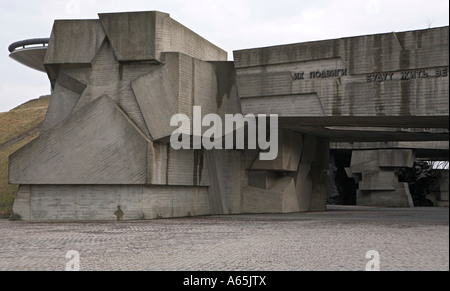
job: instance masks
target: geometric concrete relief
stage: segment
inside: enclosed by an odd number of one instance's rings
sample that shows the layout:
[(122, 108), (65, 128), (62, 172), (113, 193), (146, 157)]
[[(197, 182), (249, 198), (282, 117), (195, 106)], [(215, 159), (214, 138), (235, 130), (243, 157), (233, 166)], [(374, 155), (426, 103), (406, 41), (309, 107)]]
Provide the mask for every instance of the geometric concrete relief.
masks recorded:
[(70, 116), (70, 117), (52, 129), (43, 133), (35, 140), (10, 156), (10, 182), (18, 184), (145, 184), (147, 172), (146, 164), (147, 152), (147, 147), (151, 146), (148, 139), (140, 133), (134, 125), (109, 97), (102, 96)]

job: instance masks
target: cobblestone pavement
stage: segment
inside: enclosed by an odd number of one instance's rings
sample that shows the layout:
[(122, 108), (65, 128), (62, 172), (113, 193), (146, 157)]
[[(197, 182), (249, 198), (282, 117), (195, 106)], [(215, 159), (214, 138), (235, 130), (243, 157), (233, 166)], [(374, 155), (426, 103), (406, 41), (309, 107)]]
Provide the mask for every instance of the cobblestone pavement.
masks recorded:
[(66, 259), (66, 253), (73, 249), (80, 253), (80, 270), (172, 270), (195, 271), (264, 271), (279, 270), (283, 271), (320, 270), (365, 270), (367, 262), (366, 253), (373, 249), (380, 253), (380, 270), (449, 270), (449, 208), (430, 208), (396, 209), (341, 206), (329, 206), (326, 212), (311, 213), (217, 216), (125, 222), (67, 223), (35, 223), (0, 220), (0, 270), (64, 270), (70, 259)]

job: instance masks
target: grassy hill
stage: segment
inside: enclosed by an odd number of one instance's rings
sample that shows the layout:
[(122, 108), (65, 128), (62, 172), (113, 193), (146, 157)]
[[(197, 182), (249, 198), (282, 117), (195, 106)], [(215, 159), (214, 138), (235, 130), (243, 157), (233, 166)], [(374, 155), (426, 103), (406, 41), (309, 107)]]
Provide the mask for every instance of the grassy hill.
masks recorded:
[(38, 99), (31, 100), (13, 109), (8, 112), (0, 113), (0, 217), (9, 217), (17, 190), (18, 185), (12, 185), (8, 183), (8, 156), (34, 139), (39, 136), (40, 127), (45, 117), (51, 96), (45, 96)]

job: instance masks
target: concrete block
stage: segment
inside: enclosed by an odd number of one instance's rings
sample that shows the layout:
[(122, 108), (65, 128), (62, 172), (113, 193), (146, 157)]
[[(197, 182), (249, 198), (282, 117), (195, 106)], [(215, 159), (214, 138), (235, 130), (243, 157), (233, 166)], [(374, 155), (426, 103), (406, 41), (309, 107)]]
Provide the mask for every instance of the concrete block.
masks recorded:
[(170, 185), (195, 186), (209, 186), (210, 184), (208, 165), (206, 155), (204, 150), (174, 150), (169, 146), (167, 153), (168, 157), (167, 168), (167, 184)]
[(350, 167), (345, 167), (344, 169), (346, 173), (348, 178), (352, 178), (352, 172)]
[(359, 190), (395, 190), (398, 179), (394, 171), (389, 171), (381, 170), (377, 172), (362, 172), (362, 180), (359, 184)]
[(106, 35), (99, 21), (97, 20), (56, 20), (54, 23), (44, 62), (45, 65), (60, 64), (91, 64), (98, 50), (105, 39)]
[[(202, 117), (210, 113), (217, 113), (217, 98), (218, 90), (216, 70), (213, 64), (197, 60), (185, 55), (177, 53), (164, 53), (165, 63), (152, 72), (131, 82), (132, 88), (150, 133), (152, 140), (168, 142), (170, 136), (176, 128), (170, 126), (170, 121), (173, 116), (178, 113), (184, 114), (188, 116), (192, 124), (193, 106), (201, 106)], [(192, 128), (186, 129), (193, 133)], [(203, 128), (202, 133), (207, 129)]]
[(414, 163), (415, 157), (413, 150), (405, 149), (383, 149), (378, 151), (379, 161), (379, 167), (413, 167)]
[[(148, 129), (153, 140), (157, 140), (168, 137), (175, 129), (170, 126), (170, 120), (172, 116), (178, 113), (182, 113), (186, 114), (192, 111), (192, 103), (187, 101), (191, 106), (190, 110), (185, 106), (179, 108), (178, 103), (180, 91), (179, 85), (180, 81), (179, 71), (180, 71), (178, 54), (166, 54), (165, 60), (165, 64), (151, 73), (137, 79), (131, 82), (133, 90), (142, 113)], [(190, 75), (188, 72), (185, 73)]]
[(41, 132), (46, 131), (54, 127), (67, 118), (68, 118), (73, 111), (80, 97), (78, 93), (67, 89), (63, 87), (57, 83), (54, 88), (47, 111), (42, 127)]
[(99, 14), (100, 21), (108, 37), (111, 42), (116, 55), (119, 61), (145, 61), (154, 60), (162, 62), (161, 53), (175, 51), (183, 53), (202, 60), (218, 60), (227, 61), (227, 53), (174, 20), (170, 18), (169, 14), (156, 11), (147, 11), (145, 12), (111, 13), (103, 13)]
[(15, 184), (129, 184), (145, 184), (147, 179), (147, 149), (149, 142), (136, 128), (109, 97), (100, 97), (92, 103), (72, 115), (53, 129), (42, 134), (36, 139), (10, 156), (9, 171), (9, 182)]

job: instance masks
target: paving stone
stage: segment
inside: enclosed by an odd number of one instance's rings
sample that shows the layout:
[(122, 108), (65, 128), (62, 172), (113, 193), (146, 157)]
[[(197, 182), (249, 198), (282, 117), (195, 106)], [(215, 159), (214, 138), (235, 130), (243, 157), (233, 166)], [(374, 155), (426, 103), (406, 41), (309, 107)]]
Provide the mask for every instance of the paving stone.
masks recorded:
[(53, 271), (64, 270), (68, 261), (65, 256), (68, 251), (75, 250), (80, 253), (80, 271), (100, 270), (213, 271), (281, 271), (364, 270), (369, 260), (365, 258), (367, 251), (374, 250), (380, 252), (380, 267), (382, 271), (395, 270), (449, 270), (449, 208), (401, 208), (397, 209), (350, 206), (327, 206), (329, 211), (285, 214), (214, 216), (127, 222), (51, 223), (31, 223), (0, 220), (0, 271), (39, 270)]

